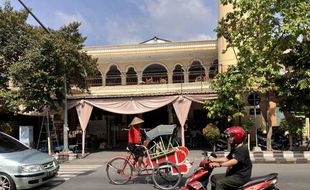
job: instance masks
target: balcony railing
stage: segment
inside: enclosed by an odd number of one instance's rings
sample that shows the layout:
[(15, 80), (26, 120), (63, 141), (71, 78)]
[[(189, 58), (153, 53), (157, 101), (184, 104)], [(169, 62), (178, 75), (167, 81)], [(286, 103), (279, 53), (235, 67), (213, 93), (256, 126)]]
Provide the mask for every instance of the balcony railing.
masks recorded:
[[(106, 77), (105, 86), (118, 86), (122, 85), (122, 77), (124, 77), (126, 81), (124, 85), (134, 85), (149, 84), (147, 85), (154, 84), (167, 84), (168, 82), (168, 74), (166, 73), (146, 73), (148, 74), (143, 74), (142, 79), (142, 81), (138, 81), (138, 79), (137, 75), (133, 74), (128, 75), (124, 76), (118, 75), (110, 75)], [(212, 72), (210, 72), (208, 77), (206, 77), (204, 72), (197, 71), (193, 71), (189, 73), (188, 77), (188, 81), (189, 83), (196, 82), (205, 82), (209, 80), (210, 79), (214, 78), (215, 74)], [(89, 87), (92, 87), (103, 86), (102, 77), (100, 76), (96, 76), (92, 77), (88, 77), (87, 80)], [(172, 78), (172, 83), (184, 83), (185, 79), (184, 73), (180, 72), (174, 72)]]
[[(205, 93), (214, 93), (214, 91), (210, 89), (210, 85), (209, 82), (201, 81), (199, 82), (186, 83), (154, 84), (146, 84), (130, 85), (108, 86), (101, 86), (91, 87), (90, 90), (90, 94), (93, 96), (119, 96), (140, 95), (157, 95), (178, 94), (182, 94)], [(77, 96), (81, 95), (85, 96), (85, 94), (74, 93)]]
[[(87, 80), (90, 87), (90, 91), (91, 95), (100, 96), (118, 96), (139, 95), (143, 95), (176, 94), (201, 93), (214, 93), (210, 88), (210, 82), (209, 78), (204, 75), (206, 73), (196, 72), (190, 72), (188, 78), (189, 82), (184, 83), (184, 73), (174, 73), (172, 77), (172, 83), (168, 83), (168, 77), (167, 73), (150, 73), (142, 75), (142, 81), (138, 81), (136, 74), (132, 74), (122, 77), (126, 81), (126, 85), (121, 85), (122, 79), (120, 75), (114, 76), (109, 75), (106, 79), (106, 85), (103, 85), (102, 79), (100, 76), (94, 77), (89, 77)], [(77, 96), (83, 94), (76, 93)]]

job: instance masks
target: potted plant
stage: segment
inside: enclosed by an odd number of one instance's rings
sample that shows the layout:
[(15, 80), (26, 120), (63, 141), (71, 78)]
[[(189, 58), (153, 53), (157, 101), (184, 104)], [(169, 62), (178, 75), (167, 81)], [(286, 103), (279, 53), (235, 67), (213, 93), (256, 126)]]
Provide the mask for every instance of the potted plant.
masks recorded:
[(220, 131), (216, 125), (212, 123), (209, 123), (204, 129), (203, 127), (202, 133), (204, 137), (212, 147), (214, 152), (216, 151), (216, 147), (215, 146), (216, 142), (220, 137)]

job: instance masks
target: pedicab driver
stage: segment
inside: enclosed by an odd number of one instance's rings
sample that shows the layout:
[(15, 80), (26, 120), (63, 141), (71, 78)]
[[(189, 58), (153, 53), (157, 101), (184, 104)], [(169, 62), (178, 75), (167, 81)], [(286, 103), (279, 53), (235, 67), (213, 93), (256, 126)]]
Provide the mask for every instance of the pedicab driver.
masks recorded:
[(144, 151), (142, 147), (136, 145), (141, 145), (142, 143), (142, 135), (140, 129), (140, 125), (145, 121), (137, 117), (135, 117), (129, 125), (127, 131), (128, 129), (128, 147), (130, 151), (134, 154), (136, 159), (137, 159), (138, 165), (138, 173), (141, 169), (141, 165), (143, 161)]
[(212, 190), (225, 190), (236, 189), (249, 181), (251, 176), (252, 168), (252, 163), (250, 159), (249, 151), (246, 145), (242, 144), (246, 136), (246, 133), (243, 128), (235, 126), (237, 127), (231, 127), (226, 129), (224, 133), (227, 135), (228, 141), (231, 145), (231, 150), (227, 157), (215, 158), (211, 159), (212, 163), (209, 165), (212, 167), (228, 167), (225, 174), (214, 174), (211, 178)]

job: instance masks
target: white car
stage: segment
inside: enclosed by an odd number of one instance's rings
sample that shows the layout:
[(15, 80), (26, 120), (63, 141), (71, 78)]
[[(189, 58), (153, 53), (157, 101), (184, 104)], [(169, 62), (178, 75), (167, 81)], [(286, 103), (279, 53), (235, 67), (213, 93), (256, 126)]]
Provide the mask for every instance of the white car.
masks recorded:
[(27, 189), (35, 187), (47, 182), (52, 178), (56, 176), (59, 169), (59, 165), (56, 159), (48, 154), (40, 152), (25, 145), (20, 142), (16, 139), (4, 133), (0, 132), (0, 189), (4, 190)]

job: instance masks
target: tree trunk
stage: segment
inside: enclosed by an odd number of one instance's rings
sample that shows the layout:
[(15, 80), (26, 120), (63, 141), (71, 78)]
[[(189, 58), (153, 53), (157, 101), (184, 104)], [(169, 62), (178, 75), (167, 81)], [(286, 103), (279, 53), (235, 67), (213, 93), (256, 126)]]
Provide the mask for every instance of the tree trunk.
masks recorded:
[(213, 152), (216, 152), (216, 143), (213, 143)]
[(289, 136), (289, 150), (293, 150), (293, 137), (290, 133)]
[(267, 145), (267, 149), (268, 151), (272, 151), (273, 150), (272, 145), (272, 132), (273, 134), (272, 126), (269, 126), (268, 128), (267, 139), (266, 137), (267, 143), (266, 141)]

